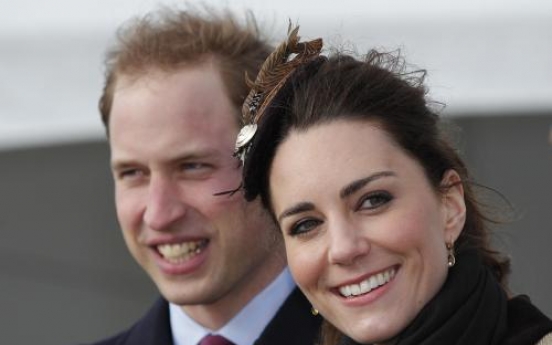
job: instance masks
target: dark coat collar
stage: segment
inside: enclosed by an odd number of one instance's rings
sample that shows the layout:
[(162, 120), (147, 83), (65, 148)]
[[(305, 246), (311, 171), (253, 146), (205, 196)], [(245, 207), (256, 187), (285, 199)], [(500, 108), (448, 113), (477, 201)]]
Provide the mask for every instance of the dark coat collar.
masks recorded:
[[(297, 345), (314, 344), (319, 331), (321, 316), (312, 316), (311, 311), (311, 305), (297, 287), (286, 300), (254, 345)], [(128, 330), (114, 337), (105, 340), (93, 345), (173, 345), (168, 302), (160, 297), (146, 314)]]

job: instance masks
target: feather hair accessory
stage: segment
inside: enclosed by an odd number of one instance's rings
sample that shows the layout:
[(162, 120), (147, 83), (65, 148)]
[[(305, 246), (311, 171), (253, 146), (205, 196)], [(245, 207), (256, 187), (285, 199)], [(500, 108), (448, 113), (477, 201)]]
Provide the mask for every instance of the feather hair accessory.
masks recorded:
[(287, 40), (280, 44), (269, 56), (263, 64), (254, 82), (252, 82), (246, 75), (246, 81), (251, 90), (246, 99), (243, 105), (242, 110), (243, 121), (244, 125), (239, 132), (235, 146), (234, 156), (239, 157), (243, 164), (246, 154), (250, 146), (257, 129), (257, 124), (263, 115), (266, 108), (294, 71), (299, 66), (313, 60), (320, 54), (323, 43), (320, 38), (311, 41), (303, 42), (299, 42), (300, 37), (298, 35), (299, 25), (293, 28), (290, 22), (288, 29), (288, 35)]

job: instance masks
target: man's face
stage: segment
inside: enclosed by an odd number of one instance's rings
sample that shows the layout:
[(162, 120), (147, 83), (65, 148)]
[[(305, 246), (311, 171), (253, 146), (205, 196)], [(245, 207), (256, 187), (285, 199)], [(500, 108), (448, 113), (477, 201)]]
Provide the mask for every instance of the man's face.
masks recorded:
[(134, 257), (151, 277), (166, 299), (180, 305), (234, 305), (221, 308), (242, 308), (235, 305), (246, 302), (271, 280), (283, 267), (282, 253), (272, 224), (258, 202), (246, 203), (241, 193), (219, 196), (212, 194), (237, 188), (241, 180), (241, 167), (232, 155), (238, 128), (235, 118), (237, 111), (227, 96), (218, 71), (208, 64), (169, 73), (154, 71), (138, 79), (122, 78), (118, 81), (110, 121), (110, 138), (112, 169), (115, 181), (117, 214), (127, 246)]

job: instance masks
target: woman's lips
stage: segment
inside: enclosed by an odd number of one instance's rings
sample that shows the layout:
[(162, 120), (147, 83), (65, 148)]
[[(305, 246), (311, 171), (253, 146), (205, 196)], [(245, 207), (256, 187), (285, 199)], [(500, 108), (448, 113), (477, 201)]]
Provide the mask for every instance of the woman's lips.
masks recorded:
[(351, 298), (362, 295), (366, 294), (377, 288), (386, 284), (393, 280), (397, 271), (397, 267), (395, 266), (388, 269), (369, 276), (358, 283), (343, 285), (336, 289), (339, 294), (343, 297), (347, 298)]

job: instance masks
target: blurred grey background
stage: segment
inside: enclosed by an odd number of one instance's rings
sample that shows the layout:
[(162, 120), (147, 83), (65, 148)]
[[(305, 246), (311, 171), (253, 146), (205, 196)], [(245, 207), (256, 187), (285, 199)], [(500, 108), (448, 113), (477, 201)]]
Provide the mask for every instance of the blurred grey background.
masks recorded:
[[(104, 52), (113, 39), (116, 27), (131, 16), (140, 14), (164, 4), (183, 4), (177, 1), (129, 0), (64, 1), (0, 0), (0, 344), (71, 344), (86, 343), (113, 333), (127, 326), (145, 311), (156, 296), (155, 287), (127, 253), (115, 216), (108, 150), (96, 106), (102, 85)], [(552, 2), (533, 0), (521, 1), (503, 0), (448, 2), (436, 0), (407, 1), (363, 0), (324, 1), (282, 0), (276, 2), (209, 0), (215, 6), (229, 6), (239, 13), (247, 8), (252, 9), (275, 43), (284, 37), (288, 18), (300, 24), (303, 38), (323, 37), (326, 42), (362, 52), (371, 47), (389, 50), (401, 49), (409, 62), (429, 70), (430, 97), (446, 104), (442, 115), (456, 126), (459, 146), (477, 181), (502, 192), (514, 206), (513, 221), (496, 232), (495, 242), (513, 258), (512, 288), (515, 293), (527, 293), (548, 315), (552, 315), (552, 276), (550, 272), (552, 233), (552, 144)]]

